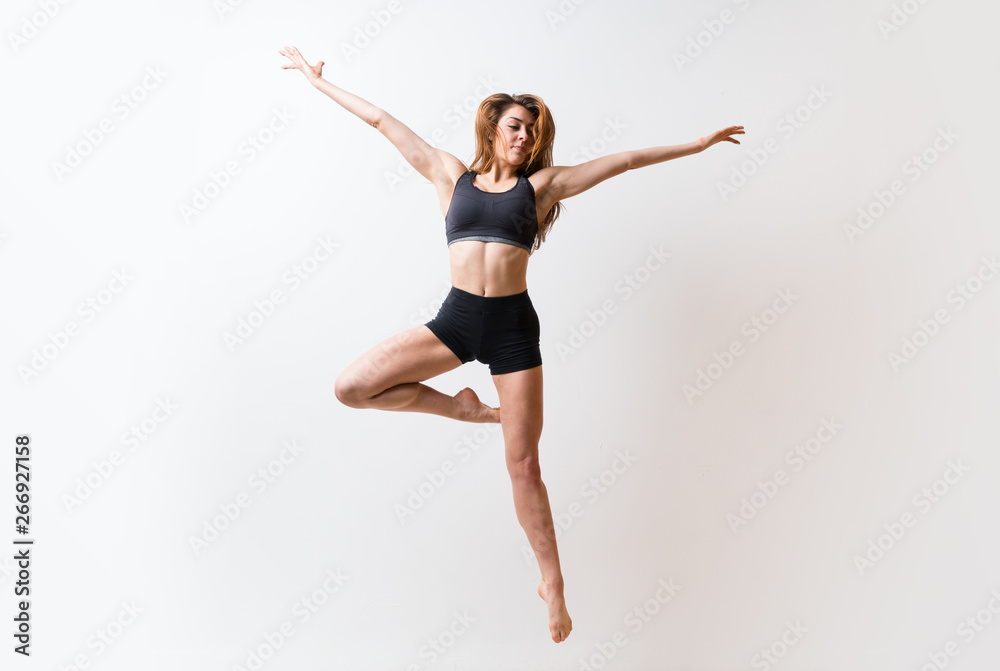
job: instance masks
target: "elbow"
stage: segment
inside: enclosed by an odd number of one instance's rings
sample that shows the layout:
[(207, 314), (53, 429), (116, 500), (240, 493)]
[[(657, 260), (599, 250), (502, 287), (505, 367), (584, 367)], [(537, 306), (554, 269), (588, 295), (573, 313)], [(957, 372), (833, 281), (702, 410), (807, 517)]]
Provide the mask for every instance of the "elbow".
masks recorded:
[(365, 120), (368, 124), (381, 131), (381, 126), (387, 114), (385, 111), (374, 106), (373, 108)]
[(636, 151), (627, 151), (625, 155), (624, 167), (621, 172), (626, 172), (626, 171), (642, 167), (639, 156)]

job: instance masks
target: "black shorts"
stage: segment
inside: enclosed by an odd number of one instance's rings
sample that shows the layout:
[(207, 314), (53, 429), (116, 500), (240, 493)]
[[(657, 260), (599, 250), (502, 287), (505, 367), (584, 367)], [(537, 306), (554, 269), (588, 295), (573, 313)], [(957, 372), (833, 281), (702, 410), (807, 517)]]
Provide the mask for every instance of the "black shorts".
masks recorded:
[(517, 294), (495, 297), (481, 296), (464, 291), (453, 286), (435, 317), (425, 325), (464, 363), (476, 360), (488, 365), (493, 376), (532, 368), (542, 364), (540, 348), (540, 323), (527, 291)]

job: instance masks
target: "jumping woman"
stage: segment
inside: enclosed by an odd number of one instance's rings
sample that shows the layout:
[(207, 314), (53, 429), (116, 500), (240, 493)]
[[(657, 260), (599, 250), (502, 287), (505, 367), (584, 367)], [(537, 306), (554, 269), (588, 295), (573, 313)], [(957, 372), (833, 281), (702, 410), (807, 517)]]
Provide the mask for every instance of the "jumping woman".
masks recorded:
[[(547, 491), (540, 474), (538, 446), (543, 424), (543, 394), (539, 320), (527, 293), (526, 274), (529, 256), (538, 249), (559, 214), (560, 202), (623, 172), (700, 152), (723, 140), (739, 145), (733, 136), (744, 132), (742, 126), (732, 126), (689, 143), (615, 153), (574, 166), (552, 166), (554, 120), (541, 98), (531, 95), (492, 94), (479, 105), (475, 121), (476, 151), (470, 168), (446, 151), (436, 149), (387, 112), (321, 78), (323, 60), (311, 67), (295, 47), (286, 47), (278, 52), (292, 61), (282, 68), (300, 70), (312, 85), (386, 136), (414, 169), (435, 186), (445, 222), (452, 287), (433, 320), (393, 336), (369, 350), (340, 373), (334, 386), (337, 399), (349, 407), (428, 413), (466, 422), (500, 423), (517, 517), (537, 558), (542, 577), (537, 592), (547, 605), (550, 636), (557, 643), (566, 639), (573, 626), (564, 600), (564, 587)], [(487, 407), (469, 387), (451, 397), (421, 383), (473, 360), (488, 364), (499, 397), (500, 408)]]

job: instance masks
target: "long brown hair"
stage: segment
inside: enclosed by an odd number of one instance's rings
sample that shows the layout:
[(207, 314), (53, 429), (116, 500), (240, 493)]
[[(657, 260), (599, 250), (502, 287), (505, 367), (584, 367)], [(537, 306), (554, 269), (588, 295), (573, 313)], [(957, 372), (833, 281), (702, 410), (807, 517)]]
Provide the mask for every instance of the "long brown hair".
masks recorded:
[[(516, 175), (527, 177), (541, 169), (552, 165), (552, 150), (555, 133), (555, 123), (548, 108), (540, 97), (528, 94), (516, 94), (496, 93), (484, 99), (478, 108), (475, 121), (476, 149), (470, 168), (478, 174), (486, 173), (492, 166), (496, 158), (495, 144), (492, 139), (499, 135), (499, 122), (505, 111), (512, 105), (521, 105), (534, 115), (535, 119), (532, 135), (534, 142), (527, 161), (516, 169)], [(557, 201), (550, 209), (543, 222), (539, 222), (538, 230), (532, 251), (538, 249), (560, 213), (562, 205)]]

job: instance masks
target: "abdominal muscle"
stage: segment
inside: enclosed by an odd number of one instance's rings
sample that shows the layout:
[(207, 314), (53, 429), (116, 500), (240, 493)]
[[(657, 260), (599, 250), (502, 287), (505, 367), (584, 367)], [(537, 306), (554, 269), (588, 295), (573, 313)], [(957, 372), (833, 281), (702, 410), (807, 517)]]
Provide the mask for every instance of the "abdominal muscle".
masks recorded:
[(527, 291), (526, 276), (529, 253), (516, 246), (503, 243), (470, 240), (468, 241), (457, 241), (448, 246), (449, 254), (452, 286), (476, 295), (489, 297), (513, 295)]

